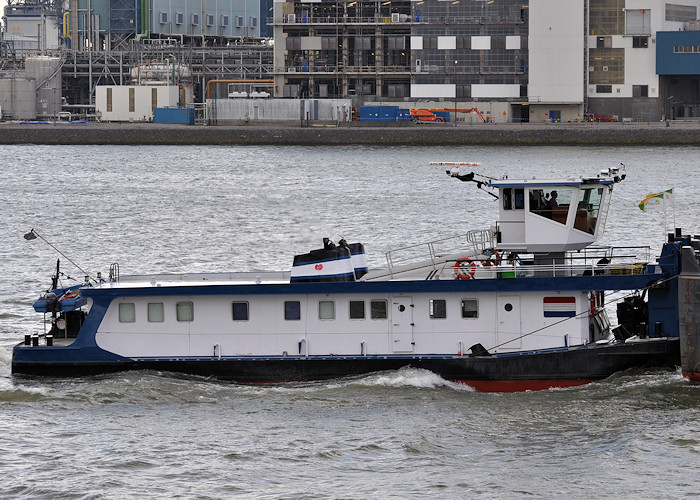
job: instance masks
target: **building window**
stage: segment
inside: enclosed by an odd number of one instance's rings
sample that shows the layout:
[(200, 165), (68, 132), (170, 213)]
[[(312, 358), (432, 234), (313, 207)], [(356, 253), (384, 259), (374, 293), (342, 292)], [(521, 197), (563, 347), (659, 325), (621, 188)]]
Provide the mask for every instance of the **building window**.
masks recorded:
[(665, 6), (665, 21), (682, 22), (690, 22), (698, 20), (697, 7), (695, 6), (672, 4), (667, 3)]
[(633, 48), (648, 48), (648, 36), (634, 36), (633, 39)]
[(335, 319), (335, 305), (333, 301), (322, 300), (324, 301), (319, 301), (318, 306), (319, 306), (318, 311), (320, 321), (321, 320), (331, 320)]
[[(235, 26), (238, 28), (243, 28), (244, 24), (244, 20), (243, 17), (239, 16), (236, 16), (235, 21)], [(286, 39), (289, 40), (289, 38)]]
[(478, 301), (475, 299), (463, 299), (461, 302), (461, 312), (462, 318), (474, 319), (478, 318)]
[(611, 95), (612, 91), (612, 85), (596, 85), (596, 93), (601, 94), (610, 93)]
[(191, 23), (194, 27), (195, 26), (199, 25), (199, 14), (192, 14), (191, 19)]
[(602, 1), (591, 2), (590, 7), (589, 18), (590, 34), (594, 36), (607, 35), (619, 35), (623, 34), (625, 23), (624, 9), (625, 7), (625, 0), (606, 0)]
[(250, 22), (249, 26), (253, 28), (257, 27), (257, 18), (255, 17), (250, 17)]
[(387, 319), (387, 300), (372, 300), (370, 305), (371, 313), (371, 319)]
[(164, 322), (164, 303), (148, 303), (147, 308), (147, 316), (148, 322)]
[(182, 302), (177, 302), (176, 307), (176, 315), (177, 321), (182, 322), (192, 322), (194, 318), (193, 317), (193, 302), (189, 301), (184, 301)]
[(133, 88), (129, 88), (129, 112), (135, 112), (135, 89)]
[(674, 53), (700, 53), (700, 46), (697, 46), (688, 45), (684, 46), (674, 46)]
[(248, 302), (242, 301), (244, 302), (232, 302), (232, 317), (234, 321), (245, 321), (249, 320), (249, 306)]
[(184, 22), (184, 14), (179, 12), (175, 14), (175, 24), (180, 25), (182, 25)]
[(213, 26), (214, 24), (214, 15), (206, 15), (206, 22), (207, 26)]
[(106, 111), (108, 112), (112, 112), (113, 110), (113, 98), (112, 93), (113, 95), (113, 89), (111, 88), (107, 88), (106, 91)]
[(589, 64), (591, 69), (589, 73), (589, 80), (591, 85), (618, 84), (624, 84), (625, 54), (625, 49), (621, 48), (596, 48), (590, 50)]
[(135, 323), (135, 303), (119, 303), (119, 323)]
[(222, 15), (221, 18), (221, 26), (224, 27), (228, 27), (229, 25), (229, 16), (227, 15)]
[(633, 97), (648, 97), (648, 85), (633, 85)]
[(351, 300), (349, 303), (349, 319), (365, 319), (365, 301), (355, 301)]
[(610, 36), (601, 36), (597, 37), (597, 42), (596, 47), (599, 48), (612, 48), (612, 37)]
[(166, 12), (160, 12), (160, 24), (166, 24), (168, 21), (168, 13)]
[(300, 320), (301, 318), (300, 301), (285, 301), (284, 306), (284, 314), (285, 320)]
[(442, 299), (430, 299), (429, 304), (429, 311), (431, 319), (446, 319), (446, 300)]
[(644, 9), (638, 10), (634, 9), (629, 9), (625, 11), (626, 19), (626, 29), (625, 33), (628, 35), (651, 35), (650, 22), (650, 9)]

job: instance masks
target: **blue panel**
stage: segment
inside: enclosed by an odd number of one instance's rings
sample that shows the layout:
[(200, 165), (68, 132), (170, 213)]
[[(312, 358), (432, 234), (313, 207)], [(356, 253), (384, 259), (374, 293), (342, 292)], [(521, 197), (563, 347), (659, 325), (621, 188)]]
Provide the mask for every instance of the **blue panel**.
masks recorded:
[(156, 108), (154, 111), (154, 123), (181, 124), (194, 125), (194, 108)]
[(672, 32), (657, 32), (656, 55), (656, 73), (660, 75), (700, 75), (700, 52), (686, 53), (680, 53), (674, 52), (674, 48), (679, 46), (684, 47), (693, 46), (700, 47), (700, 31), (677, 31)]

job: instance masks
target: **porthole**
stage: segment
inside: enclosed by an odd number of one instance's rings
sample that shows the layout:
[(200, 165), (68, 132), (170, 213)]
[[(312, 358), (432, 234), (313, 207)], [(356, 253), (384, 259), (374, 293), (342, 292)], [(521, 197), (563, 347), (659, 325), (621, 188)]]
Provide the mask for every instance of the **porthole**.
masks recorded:
[(512, 304), (508, 303), (504, 306), (505, 311), (509, 312), (513, 310), (513, 308)]
[(405, 307), (403, 304), (401, 305), (399, 305), (398, 309), (400, 312), (404, 312), (406, 308)]

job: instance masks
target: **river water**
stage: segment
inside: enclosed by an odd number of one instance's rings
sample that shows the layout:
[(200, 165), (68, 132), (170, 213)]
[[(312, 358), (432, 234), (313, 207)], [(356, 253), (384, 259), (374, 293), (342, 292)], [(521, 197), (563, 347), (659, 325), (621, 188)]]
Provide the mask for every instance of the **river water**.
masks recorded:
[[(700, 148), (475, 147), (471, 148), (247, 147), (68, 147), (0, 146), (3, 186), (0, 197), (0, 496), (23, 498), (452, 498), (589, 497), (671, 498), (697, 495), (700, 488), (700, 386), (685, 381), (677, 371), (632, 370), (580, 388), (515, 394), (480, 394), (446, 381), (429, 372), (409, 369), (329, 382), (275, 386), (247, 386), (165, 373), (141, 372), (75, 379), (48, 379), (10, 376), (11, 346), (42, 327), (30, 304), (49, 285), (57, 254), (40, 240), (26, 242), (21, 236), (33, 228), (76, 263), (80, 270), (61, 257), (65, 285), (119, 262), (122, 273), (289, 269), (294, 254), (318, 248), (324, 236), (365, 242), (371, 268), (382, 265), (387, 250), (490, 226), (497, 217), (497, 204), (487, 194), (447, 176), (429, 161), (480, 161), (479, 172), (496, 177), (595, 175), (601, 169), (626, 164), (628, 178), (615, 188), (604, 244), (661, 246), (665, 232), (674, 226), (700, 233), (697, 197), (700, 186)], [(674, 187), (676, 209), (643, 213), (636, 206), (647, 194)]]

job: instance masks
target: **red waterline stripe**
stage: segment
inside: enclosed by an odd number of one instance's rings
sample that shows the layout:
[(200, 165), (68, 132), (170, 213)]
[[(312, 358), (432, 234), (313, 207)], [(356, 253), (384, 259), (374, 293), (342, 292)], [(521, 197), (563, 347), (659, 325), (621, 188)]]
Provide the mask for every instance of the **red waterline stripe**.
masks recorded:
[(470, 386), (479, 392), (501, 392), (505, 393), (546, 390), (553, 388), (562, 388), (580, 386), (594, 381), (598, 379), (540, 379), (538, 380), (454, 380), (453, 382)]

